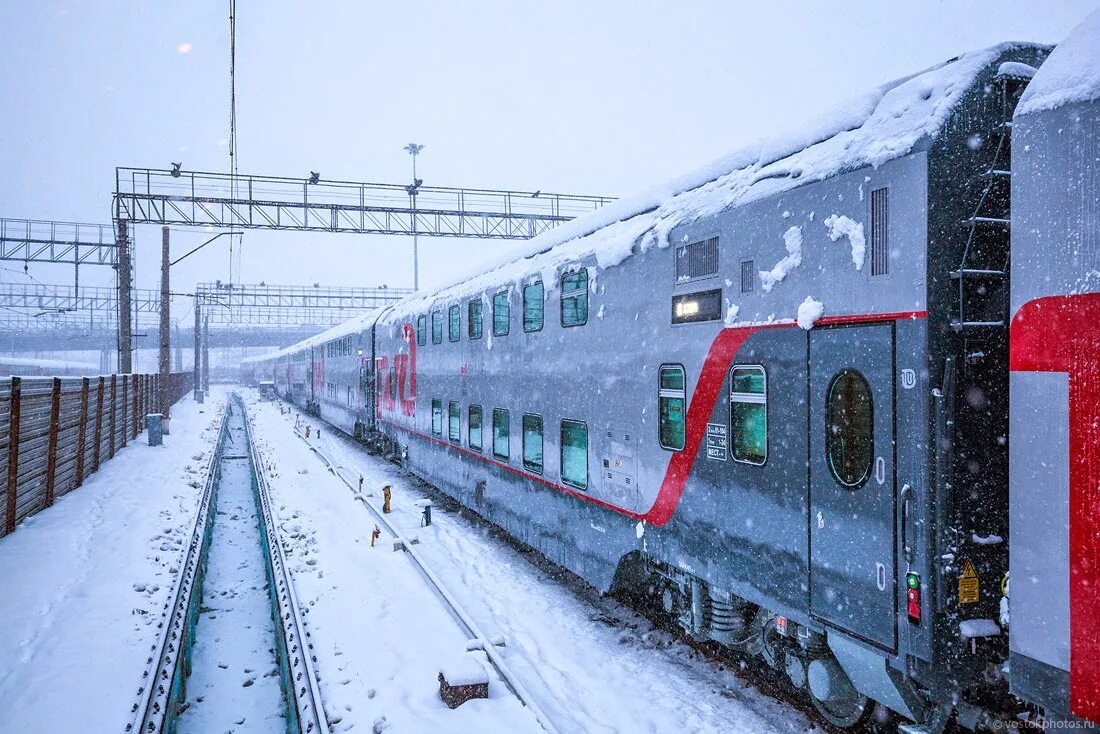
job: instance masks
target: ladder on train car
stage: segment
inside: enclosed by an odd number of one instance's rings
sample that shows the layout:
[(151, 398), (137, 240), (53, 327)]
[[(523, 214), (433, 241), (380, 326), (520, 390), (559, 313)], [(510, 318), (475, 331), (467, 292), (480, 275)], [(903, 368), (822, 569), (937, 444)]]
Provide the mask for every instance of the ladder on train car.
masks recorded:
[(1001, 72), (995, 77), (993, 92), (1000, 95), (1002, 119), (995, 129), (998, 138), (996, 148), (989, 166), (979, 177), (984, 185), (972, 215), (964, 221), (967, 231), (967, 239), (959, 266), (949, 274), (957, 283), (957, 314), (950, 324), (956, 332), (966, 332), (1006, 326), (1008, 309), (1007, 284), (1009, 262), (1011, 227), (1010, 205), (1011, 183), (1011, 137), (1013, 112), (1030, 77), (1015, 73), (1011, 68)]

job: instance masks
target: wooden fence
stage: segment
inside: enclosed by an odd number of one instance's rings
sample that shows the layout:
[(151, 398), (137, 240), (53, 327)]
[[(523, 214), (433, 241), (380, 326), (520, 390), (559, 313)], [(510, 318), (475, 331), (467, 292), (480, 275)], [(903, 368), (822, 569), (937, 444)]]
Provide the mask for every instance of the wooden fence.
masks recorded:
[(193, 374), (171, 373), (167, 386), (162, 386), (159, 374), (129, 374), (92, 377), (13, 377), (0, 383), (0, 456), (6, 456), (6, 511), (0, 530), (0, 538), (11, 532), (24, 518), (49, 506), (59, 497), (77, 488), (94, 472), (144, 429), (144, 415), (156, 412), (162, 387), (168, 390), (170, 403), (174, 404), (192, 388)]

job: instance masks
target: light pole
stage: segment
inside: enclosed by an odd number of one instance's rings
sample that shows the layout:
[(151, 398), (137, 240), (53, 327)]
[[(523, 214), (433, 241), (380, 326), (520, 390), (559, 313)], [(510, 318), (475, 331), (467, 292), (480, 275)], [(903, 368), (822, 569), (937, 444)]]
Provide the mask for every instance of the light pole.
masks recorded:
[(416, 217), (416, 198), (422, 181), (416, 177), (416, 157), (423, 150), (424, 145), (409, 143), (403, 149), (412, 156), (412, 174), (413, 182), (406, 189), (411, 199), (411, 223), (413, 238), (414, 291), (418, 289), (418, 241)]

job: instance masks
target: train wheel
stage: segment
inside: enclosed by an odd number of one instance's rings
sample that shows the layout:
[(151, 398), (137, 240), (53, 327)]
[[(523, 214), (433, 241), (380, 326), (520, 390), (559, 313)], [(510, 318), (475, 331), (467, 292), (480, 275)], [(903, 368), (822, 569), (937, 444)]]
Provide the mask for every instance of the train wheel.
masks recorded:
[(829, 724), (842, 729), (860, 729), (870, 722), (876, 707), (875, 702), (865, 696), (859, 695), (850, 699), (826, 701), (819, 700), (811, 691), (810, 696), (811, 702), (815, 709)]

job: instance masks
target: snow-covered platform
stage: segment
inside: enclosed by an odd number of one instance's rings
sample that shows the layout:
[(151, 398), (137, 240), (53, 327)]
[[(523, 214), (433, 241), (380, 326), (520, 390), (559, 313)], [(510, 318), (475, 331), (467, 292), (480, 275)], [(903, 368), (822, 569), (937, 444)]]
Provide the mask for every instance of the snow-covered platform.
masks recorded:
[(131, 710), (172, 584), (186, 531), (193, 522), (226, 393), (217, 390), (204, 406), (187, 397), (172, 409), (172, 432), (159, 447), (148, 447), (144, 433), (88, 479), (82, 487), (60, 499), (54, 506), (25, 520), (15, 532), (0, 541), (0, 708), (0, 732), (64, 732), (123, 731), (133, 715)]
[[(488, 531), (484, 524), (437, 502), (430, 527), (422, 527), (422, 500), (432, 498), (419, 482), (367, 452), (325, 424), (305, 442), (293, 432), (297, 411), (282, 414), (277, 404), (257, 400), (254, 392), (246, 392), (256, 442), (269, 465), (269, 484), (295, 583), (318, 655), (318, 671), (326, 710), (337, 731), (378, 731), (391, 725), (401, 731), (541, 732), (540, 727), (491, 670), (489, 699), (469, 701), (452, 711), (440, 700), (438, 674), (467, 648), (486, 643), (467, 640), (404, 553), (395, 550), (385, 531), (372, 548), (371, 535), (378, 522), (345, 483), (329, 473), (310, 445), (324, 453), (353, 488), (362, 476), (365, 499), (381, 508), (383, 485), (392, 484), (392, 521), (406, 537), (419, 539), (415, 548), (493, 643), (532, 697), (560, 731), (722, 731), (761, 734), (805, 732), (816, 728), (802, 713), (763, 694), (737, 676), (704, 659), (639, 616), (571, 580), (555, 579), (551, 568)], [(301, 416), (302, 423), (318, 427), (318, 420)]]

